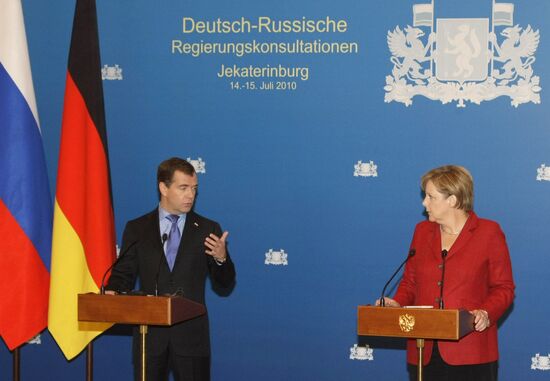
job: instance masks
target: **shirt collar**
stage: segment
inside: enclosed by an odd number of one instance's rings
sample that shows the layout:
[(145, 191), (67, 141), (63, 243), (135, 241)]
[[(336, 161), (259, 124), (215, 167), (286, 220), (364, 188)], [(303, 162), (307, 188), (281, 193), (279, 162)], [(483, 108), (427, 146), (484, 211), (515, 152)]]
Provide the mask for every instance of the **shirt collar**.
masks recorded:
[[(159, 214), (159, 220), (167, 219), (165, 218), (172, 213), (170, 213), (160, 206), (160, 203), (158, 208)], [(186, 216), (186, 213), (181, 213), (183, 214), (176, 214), (180, 217), (180, 221), (183, 217), (184, 220)]]
[[(166, 233), (167, 235), (169, 232), (171, 227), (171, 223), (167, 216), (171, 214), (164, 209), (159, 205), (158, 209), (159, 217), (159, 225), (161, 236)], [(184, 214), (178, 214), (179, 218), (177, 223), (180, 233), (182, 235), (185, 223), (187, 214), (183, 213)]]

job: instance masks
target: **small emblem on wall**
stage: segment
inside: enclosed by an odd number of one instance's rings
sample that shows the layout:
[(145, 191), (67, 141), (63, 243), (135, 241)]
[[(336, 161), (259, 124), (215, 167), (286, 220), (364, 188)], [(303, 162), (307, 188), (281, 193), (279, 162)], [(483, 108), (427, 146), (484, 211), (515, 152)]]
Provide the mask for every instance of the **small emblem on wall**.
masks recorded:
[(550, 181), (550, 167), (548, 167), (544, 164), (542, 164), (537, 170), (537, 175), (536, 180), (541, 181)]
[(274, 249), (269, 249), (269, 251), (265, 253), (265, 264), (268, 265), (284, 265), (284, 266), (288, 265), (288, 255), (282, 248), (278, 251), (272, 250)]
[(353, 360), (367, 360), (371, 361), (374, 360), (373, 353), (373, 349), (371, 348), (367, 345), (363, 346), (359, 346), (355, 343), (354, 346), (350, 348), (350, 359)]
[(105, 64), (101, 70), (102, 76), (102, 80), (123, 80), (122, 69), (117, 63), (113, 66), (109, 66)]
[(42, 344), (41, 340), (41, 336), (42, 335), (38, 334), (27, 342), (29, 344)]
[(189, 156), (186, 160), (194, 167), (196, 172), (201, 174), (205, 174), (206, 172), (206, 163), (200, 157), (197, 159), (191, 159)]
[(535, 356), (531, 358), (532, 362), (531, 367), (531, 369), (536, 370), (550, 370), (550, 354), (547, 355), (549, 356), (541, 356), (538, 352)]
[(354, 174), (352, 174), (356, 177), (360, 176), (363, 177), (376, 177), (378, 176), (377, 167), (378, 167), (372, 160), (367, 163), (363, 163), (362, 161), (358, 161), (354, 166)]

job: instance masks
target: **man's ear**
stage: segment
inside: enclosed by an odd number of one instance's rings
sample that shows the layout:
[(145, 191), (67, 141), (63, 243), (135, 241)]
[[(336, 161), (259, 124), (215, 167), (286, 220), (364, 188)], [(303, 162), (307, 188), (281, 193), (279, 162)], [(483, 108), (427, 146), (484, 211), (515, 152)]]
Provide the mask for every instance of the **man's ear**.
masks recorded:
[(158, 186), (160, 194), (163, 196), (166, 196), (168, 189), (168, 188), (164, 182), (159, 182)]

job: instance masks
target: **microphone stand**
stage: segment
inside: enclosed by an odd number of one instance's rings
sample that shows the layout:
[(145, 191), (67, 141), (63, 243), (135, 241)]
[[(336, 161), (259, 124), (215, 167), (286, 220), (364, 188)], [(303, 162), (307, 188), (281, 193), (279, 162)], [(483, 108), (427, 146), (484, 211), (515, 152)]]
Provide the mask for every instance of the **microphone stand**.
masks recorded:
[(155, 280), (155, 296), (158, 296), (158, 283), (160, 271), (160, 268), (163, 256), (164, 256), (164, 246), (168, 238), (168, 236), (165, 232), (162, 236), (162, 249), (163, 247), (162, 253), (159, 258)]
[(441, 254), (442, 260), (442, 274), (440, 288), (439, 308), (440, 309), (444, 309), (443, 292), (444, 285), (445, 269), (446, 259), (448, 252), (447, 250), (442, 250)]
[(105, 293), (105, 279), (107, 275), (115, 266), (128, 251), (140, 240), (135, 240), (137, 241), (133, 241), (123, 252), (122, 251), (118, 257), (112, 264), (105, 272), (102, 278), (100, 290), (100, 295), (104, 295)]
[(385, 307), (385, 299), (384, 301), (385, 292), (387, 288), (390, 283), (401, 269), (406, 263), (406, 262), (416, 254), (416, 250), (414, 248), (409, 251), (409, 252), (407, 257), (393, 274), (387, 282), (384, 287), (381, 294), (380, 303), (380, 307)]

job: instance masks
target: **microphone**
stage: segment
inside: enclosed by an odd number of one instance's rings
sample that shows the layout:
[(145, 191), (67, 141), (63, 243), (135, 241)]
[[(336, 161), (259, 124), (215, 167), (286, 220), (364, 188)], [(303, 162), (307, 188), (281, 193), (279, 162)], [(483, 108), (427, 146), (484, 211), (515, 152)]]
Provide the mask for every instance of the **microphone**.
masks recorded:
[(440, 292), (439, 305), (439, 309), (444, 309), (443, 292), (444, 283), (445, 271), (445, 267), (446, 259), (448, 252), (447, 250), (442, 250), (441, 254), (442, 260), (442, 275), (440, 283)]
[(385, 302), (384, 298), (386, 289), (390, 283), (401, 269), (407, 262), (410, 258), (412, 258), (416, 253), (416, 251), (413, 247), (409, 252), (407, 257), (393, 274), (387, 282), (384, 287), (381, 294), (380, 303), (380, 307), (385, 307)]
[(162, 236), (162, 243), (161, 245), (163, 249), (162, 253), (159, 258), (156, 275), (155, 278), (155, 296), (158, 296), (158, 285), (160, 270), (160, 268), (163, 256), (164, 256), (164, 246), (168, 238), (168, 234), (166, 233), (165, 232)]
[(114, 267), (121, 259), (134, 245), (138, 243), (139, 240), (134, 240), (131, 244), (127, 246), (125, 250), (121, 252), (119, 256), (105, 272), (102, 278), (100, 290), (100, 295), (104, 295), (105, 293), (105, 278), (106, 276)]

